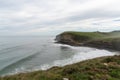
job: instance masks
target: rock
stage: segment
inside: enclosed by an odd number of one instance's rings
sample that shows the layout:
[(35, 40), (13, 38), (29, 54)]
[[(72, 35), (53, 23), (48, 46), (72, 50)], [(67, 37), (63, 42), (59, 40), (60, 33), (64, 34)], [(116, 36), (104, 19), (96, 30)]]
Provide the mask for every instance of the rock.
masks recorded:
[(108, 64), (106, 63), (103, 64), (106, 66), (108, 66)]
[(63, 78), (63, 80), (70, 80), (67, 78)]
[(74, 36), (70, 34), (64, 33), (62, 34), (61, 34), (55, 37), (57, 38), (55, 39), (57, 42), (58, 43), (66, 44), (74, 46), (78, 46), (80, 44), (78, 42), (74, 40)]

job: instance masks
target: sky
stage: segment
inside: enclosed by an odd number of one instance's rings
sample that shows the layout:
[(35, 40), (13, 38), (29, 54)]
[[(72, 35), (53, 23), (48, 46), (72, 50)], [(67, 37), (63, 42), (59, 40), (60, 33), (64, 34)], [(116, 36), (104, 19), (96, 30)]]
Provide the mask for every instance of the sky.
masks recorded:
[(98, 31), (107, 32), (115, 30), (120, 30), (120, 0), (0, 0), (0, 36), (7, 35), (56, 35), (62, 32), (67, 31), (78, 31), (87, 32)]

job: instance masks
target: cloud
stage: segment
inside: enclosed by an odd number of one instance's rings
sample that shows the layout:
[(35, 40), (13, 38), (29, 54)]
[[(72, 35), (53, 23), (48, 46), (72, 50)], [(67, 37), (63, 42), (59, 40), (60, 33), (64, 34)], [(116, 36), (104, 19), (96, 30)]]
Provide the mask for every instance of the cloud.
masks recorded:
[(120, 1), (118, 0), (75, 0), (32, 0), (9, 0), (0, 0), (0, 35), (43, 35), (52, 35), (54, 34), (55, 35), (66, 30), (85, 31), (110, 31), (118, 29), (120, 29), (119, 26), (120, 24), (118, 20), (119, 20), (120, 16)]

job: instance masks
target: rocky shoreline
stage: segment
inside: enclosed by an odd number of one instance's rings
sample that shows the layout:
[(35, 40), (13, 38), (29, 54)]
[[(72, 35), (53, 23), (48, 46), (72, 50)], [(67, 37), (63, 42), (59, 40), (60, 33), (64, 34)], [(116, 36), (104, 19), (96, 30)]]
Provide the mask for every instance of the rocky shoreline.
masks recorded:
[[(108, 35), (111, 33), (102, 33), (96, 32), (98, 33), (94, 32), (92, 33), (92, 34), (90, 33), (88, 33), (88, 35), (90, 34), (92, 35), (90, 37), (89, 37), (86, 35), (83, 35), (83, 32), (81, 36), (81, 33), (77, 32), (65, 32), (60, 34), (55, 38), (57, 39), (55, 39), (57, 43), (66, 44), (73, 46), (84, 46), (93, 47), (101, 49), (106, 49), (111, 50), (120, 51), (120, 45), (119, 47), (120, 43), (120, 37), (119, 36), (115, 37)], [(97, 38), (93, 35), (94, 36), (92, 36), (93, 33), (95, 34), (102, 34), (102, 38), (101, 36)], [(84, 33), (86, 34), (85, 31)]]

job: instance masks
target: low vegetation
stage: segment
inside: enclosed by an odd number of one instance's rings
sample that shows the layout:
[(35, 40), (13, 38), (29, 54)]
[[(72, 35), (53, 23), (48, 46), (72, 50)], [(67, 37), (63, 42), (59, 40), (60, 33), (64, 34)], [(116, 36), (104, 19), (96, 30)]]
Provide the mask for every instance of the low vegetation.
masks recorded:
[(71, 35), (72, 39), (79, 42), (84, 42), (85, 41), (97, 39), (105, 37), (107, 34), (102, 33), (98, 32), (78, 32), (68, 31), (70, 32), (65, 32), (57, 36), (62, 36), (60, 37), (64, 36)]
[(54, 67), (48, 70), (44, 71), (40, 71), (25, 73), (18, 74), (10, 76), (1, 77), (0, 80), (63, 80), (63, 78), (66, 78), (70, 80), (119, 80), (120, 78), (120, 56), (113, 56), (111, 57), (103, 57), (90, 60), (88, 60), (74, 64), (65, 66), (63, 67)]

